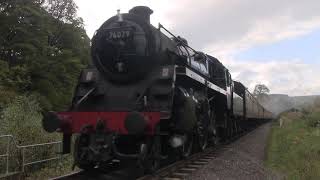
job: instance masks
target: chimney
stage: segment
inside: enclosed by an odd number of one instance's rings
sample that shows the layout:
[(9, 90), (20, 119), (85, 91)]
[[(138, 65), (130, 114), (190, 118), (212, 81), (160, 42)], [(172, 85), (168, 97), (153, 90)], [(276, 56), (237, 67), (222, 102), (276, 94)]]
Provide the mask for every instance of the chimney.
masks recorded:
[(150, 23), (150, 16), (153, 12), (154, 11), (149, 8), (150, 7), (144, 6), (138, 6), (134, 7), (130, 10), (129, 11), (130, 14), (134, 14), (140, 16), (146, 21), (149, 23)]

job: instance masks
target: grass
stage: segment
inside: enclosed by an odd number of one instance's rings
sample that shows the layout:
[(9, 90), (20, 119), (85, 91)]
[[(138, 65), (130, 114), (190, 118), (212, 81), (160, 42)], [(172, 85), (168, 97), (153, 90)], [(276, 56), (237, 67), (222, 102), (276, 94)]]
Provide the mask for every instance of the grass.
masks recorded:
[(51, 178), (56, 177), (67, 174), (72, 172), (72, 168), (73, 160), (71, 156), (72, 155), (65, 155), (62, 161), (61, 159), (59, 162), (55, 162), (50, 165), (48, 165), (34, 172), (26, 174), (25, 179), (28, 180), (36, 180), (47, 179)]
[[(274, 122), (269, 137), (266, 162), (267, 167), (286, 175), (287, 179), (294, 180), (316, 180), (320, 179), (320, 115), (320, 111), (317, 110), (306, 114), (293, 112), (283, 113), (278, 120)], [(284, 122), (280, 128), (279, 124), (280, 118)]]
[[(41, 121), (42, 119), (40, 103), (35, 95), (24, 95), (22, 96), (18, 96), (14, 99), (2, 109), (0, 109), (0, 135), (7, 134), (12, 134), (19, 145), (29, 145), (42, 143), (46, 142), (61, 141), (62, 137), (61, 134), (55, 133), (49, 134), (43, 130)], [(26, 179), (46, 179), (71, 172), (71, 168), (73, 163), (72, 155), (65, 155), (60, 159), (26, 166), (22, 175)], [(42, 160), (55, 157), (57, 156), (56, 152), (58, 147), (54, 145), (48, 146), (41, 146), (25, 149), (25, 162), (33, 162), (38, 160)], [(9, 168), (10, 172), (17, 171), (21, 171), (22, 157), (22, 151), (12, 143), (11, 143), (9, 147), (10, 156), (9, 161), (10, 166)], [(0, 154), (5, 154), (7, 149), (7, 143), (6, 139), (0, 139)], [(0, 176), (5, 172), (5, 162), (3, 158), (0, 158)]]

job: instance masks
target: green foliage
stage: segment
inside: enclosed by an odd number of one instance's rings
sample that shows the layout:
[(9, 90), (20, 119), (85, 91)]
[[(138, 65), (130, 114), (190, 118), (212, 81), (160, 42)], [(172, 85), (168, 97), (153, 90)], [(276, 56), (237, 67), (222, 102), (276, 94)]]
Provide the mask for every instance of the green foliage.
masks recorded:
[(16, 95), (15, 91), (11, 89), (3, 87), (0, 84), (0, 109), (1, 109), (7, 105)]
[[(62, 110), (66, 109), (71, 100), (72, 95), (80, 70), (87, 65), (89, 58), (89, 51), (90, 41), (83, 27), (83, 23), (82, 19), (76, 17), (76, 6), (73, 0), (54, 0), (50, 1), (42, 0), (32, 0), (28, 1), (20, 0), (13, 0), (0, 2), (0, 19), (1, 23), (0, 32), (0, 86), (2, 89), (9, 89), (17, 94), (22, 94), (30, 92), (37, 93), (41, 98), (40, 104), (44, 110), (54, 109), (52, 110)], [(4, 104), (8, 101), (0, 98), (0, 104)]]
[(62, 21), (69, 23), (71, 23), (78, 19), (76, 19), (76, 15), (77, 7), (73, 0), (55, 0), (53, 1), (47, 0), (47, 5), (45, 6), (46, 10), (50, 13), (50, 15), (59, 20)]
[(300, 119), (293, 119), (295, 117), (290, 116), (290, 113), (286, 114), (283, 114), (281, 118), (291, 119), (290, 123), (283, 127), (279, 127), (278, 124), (274, 124), (270, 135), (269, 142), (267, 150), (267, 157), (266, 164), (273, 169), (281, 172), (286, 174), (288, 179), (306, 180), (315, 179), (315, 180), (320, 178), (320, 128), (314, 126), (310, 126), (310, 123), (320, 119), (320, 112), (311, 112), (311, 113), (301, 117)]
[[(1, 134), (5, 133), (14, 134), (24, 143), (31, 142), (33, 135), (40, 133), (40, 110), (65, 110), (70, 102), (72, 95), (80, 70), (87, 65), (89, 57), (89, 47), (90, 41), (85, 32), (82, 19), (76, 17), (76, 12), (77, 8), (73, 0), (64, 1), (60, 0), (54, 0), (50, 1), (44, 0), (2, 0), (0, 3), (0, 22), (1, 20), (0, 32), (0, 110), (2, 110), (1, 127)], [(32, 127), (29, 133), (23, 131)], [(34, 94), (31, 96), (25, 96), (21, 94)]]
[[(19, 145), (26, 145), (50, 142), (61, 140), (61, 135), (56, 133), (52, 134), (47, 133), (43, 130), (41, 121), (42, 117), (40, 104), (38, 95), (28, 95), (30, 96), (23, 95), (15, 98), (3, 109), (0, 120), (0, 134), (12, 134)], [(52, 177), (57, 176), (63, 173), (70, 172), (72, 163), (71, 155), (68, 155), (59, 160), (49, 162), (48, 164), (42, 163), (26, 167), (25, 171), (25, 175), (30, 177), (32, 179), (38, 179), (41, 177)], [(58, 147), (56, 143), (51, 145), (41, 146), (33, 148), (29, 148), (25, 149), (25, 161), (29, 162), (51, 158), (57, 156)], [(11, 143), (10, 150), (10, 167), (11, 171), (17, 171), (21, 169), (22, 159), (21, 149), (17, 148), (14, 143)], [(0, 141), (0, 152), (2, 153), (6, 151), (7, 144)], [(0, 169), (4, 167), (4, 163), (0, 163)], [(1, 170), (0, 173), (4, 173)]]
[(310, 127), (315, 127), (316, 129), (316, 127), (320, 128), (320, 112), (314, 112), (310, 114), (306, 117), (307, 123)]
[(41, 108), (35, 95), (31, 95), (29, 96), (18, 96), (14, 99), (3, 109), (0, 120), (1, 127), (0, 128), (0, 134), (10, 134), (14, 136), (20, 142), (24, 144), (30, 144), (38, 142), (47, 142), (51, 140), (55, 140), (58, 137), (57, 134), (46, 134), (42, 128), (41, 120), (42, 118), (41, 112)]
[[(71, 166), (72, 168), (73, 163), (73, 159), (71, 155), (67, 155), (54, 166), (50, 167), (50, 166), (42, 168), (38, 171), (31, 174), (28, 174), (28, 177), (26, 177), (27, 180), (42, 179), (49, 179), (55, 177), (61, 176), (62, 175), (71, 173), (72, 171)], [(78, 170), (77, 168), (76, 170)]]
[[(78, 78), (81, 69), (87, 65), (89, 60), (90, 41), (84, 29), (83, 20), (76, 16), (77, 8), (73, 0), (0, 0), (0, 20), (1, 24), (0, 29), (0, 135), (7, 134), (11, 134), (18, 140), (20, 145), (31, 144), (53, 141), (62, 139), (59, 134), (48, 134), (42, 129), (41, 120), (42, 118), (41, 111), (52, 110), (66, 110), (72, 98), (73, 90)], [(66, 162), (62, 161), (57, 168), (47, 168), (42, 165), (33, 166), (33, 171), (44, 167), (44, 170), (40, 176), (35, 176), (30, 179), (41, 178), (47, 173), (57, 175), (63, 173), (63, 170), (70, 170), (70, 159)], [(33, 154), (28, 154), (28, 158), (41, 159), (47, 158), (56, 153), (52, 146)], [(21, 164), (21, 159), (12, 157), (13, 165)], [(16, 149), (11, 152), (21, 158), (20, 152)], [(0, 143), (0, 151), (7, 147)]]
[(1, 81), (0, 84), (4, 87), (9, 87), (13, 89), (18, 92), (20, 92), (24, 91), (30, 86), (31, 82), (31, 80), (30, 75), (26, 66), (27, 65), (18, 65), (11, 68), (9, 68), (8, 63), (4, 61), (0, 61), (0, 67), (1, 65), (0, 72), (0, 77)]

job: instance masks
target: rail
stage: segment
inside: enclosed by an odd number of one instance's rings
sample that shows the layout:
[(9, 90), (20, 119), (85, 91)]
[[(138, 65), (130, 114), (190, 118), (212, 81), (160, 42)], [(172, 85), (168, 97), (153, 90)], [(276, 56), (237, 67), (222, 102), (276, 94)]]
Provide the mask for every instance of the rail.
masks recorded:
[[(4, 167), (5, 171), (0, 170), (0, 177), (5, 177), (14, 174), (25, 173), (27, 166), (32, 166), (53, 161), (58, 160), (62, 158), (62, 143), (63, 142), (59, 141), (44, 143), (25, 145), (19, 145), (12, 135), (0, 135), (0, 167)], [(55, 150), (55, 152), (49, 152), (47, 148)], [(9, 158), (14, 158), (13, 160)], [(41, 159), (38, 158), (41, 157)]]

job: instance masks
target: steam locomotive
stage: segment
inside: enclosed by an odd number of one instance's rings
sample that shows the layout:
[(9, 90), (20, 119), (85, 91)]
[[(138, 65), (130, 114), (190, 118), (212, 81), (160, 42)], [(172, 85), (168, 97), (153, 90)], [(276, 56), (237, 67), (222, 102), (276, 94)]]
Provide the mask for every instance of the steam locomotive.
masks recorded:
[(74, 155), (75, 165), (83, 169), (90, 169), (104, 164), (116, 159), (122, 161), (133, 161), (140, 165), (148, 172), (152, 172), (159, 168), (160, 161), (172, 157), (186, 158), (196, 151), (202, 151), (209, 145), (229, 138), (250, 126), (272, 118), (272, 114), (261, 106), (258, 102), (240, 82), (233, 81), (229, 72), (218, 59), (190, 47), (184, 38), (174, 35), (160, 24), (157, 29), (150, 24), (150, 16), (153, 12), (150, 8), (143, 6), (138, 6), (133, 8), (127, 13), (115, 15), (106, 21), (96, 32), (92, 40), (92, 62), (81, 74), (74, 95), (70, 110), (65, 112), (49, 112), (44, 115), (43, 126), (47, 132), (63, 132), (63, 153), (71, 153), (72, 135), (76, 134), (74, 145)]

